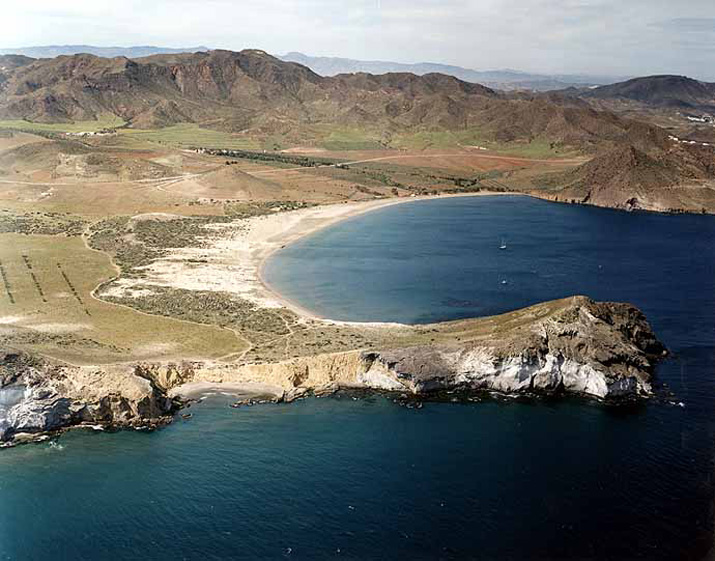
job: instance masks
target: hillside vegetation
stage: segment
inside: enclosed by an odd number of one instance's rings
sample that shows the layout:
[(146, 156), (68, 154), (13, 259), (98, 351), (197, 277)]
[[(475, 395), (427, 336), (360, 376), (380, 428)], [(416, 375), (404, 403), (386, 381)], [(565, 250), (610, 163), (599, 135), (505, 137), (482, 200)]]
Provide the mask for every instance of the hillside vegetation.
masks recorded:
[[(230, 149), (277, 152), (288, 149), (327, 151), (340, 159), (346, 151), (363, 151), (369, 161), (381, 159), (370, 152), (458, 151), (474, 162), (474, 151), (489, 151), (505, 156), (533, 159), (524, 173), (521, 162), (512, 161), (508, 177), (490, 176), (490, 188), (527, 190), (563, 200), (616, 207), (713, 212), (714, 147), (691, 141), (653, 123), (657, 120), (605, 109), (634, 103), (656, 106), (703, 107), (712, 100), (712, 85), (680, 77), (648, 77), (586, 91), (541, 94), (502, 92), (442, 74), (391, 73), (379, 75), (357, 73), (323, 77), (298, 63), (285, 62), (259, 50), (218, 51), (162, 54), (139, 58), (103, 58), (88, 54), (42, 59), (12, 56), (0, 57), (0, 128), (29, 131), (55, 138), (58, 134), (119, 129), (122, 149), (160, 144), (167, 148)], [(172, 172), (150, 163), (126, 172), (126, 155), (66, 153), (61, 146), (53, 152), (48, 146), (3, 155), (5, 170), (39, 179), (40, 151), (47, 152), (53, 178), (77, 170), (90, 179), (107, 170), (126, 179), (169, 177)], [(180, 185), (182, 192), (260, 194), (274, 193), (273, 183), (251, 183), (246, 176), (235, 179), (242, 185), (232, 189), (223, 175), (214, 176), (220, 187), (210, 189), (211, 176), (190, 186)], [(574, 170), (540, 176), (532, 165), (540, 160), (558, 160), (578, 156), (594, 159)], [(395, 175), (383, 182), (384, 187), (421, 192), (432, 188), (431, 171), (407, 182)], [(476, 185), (493, 166), (485, 160), (462, 167), (463, 176), (453, 180), (459, 186)], [(310, 198), (335, 197), (337, 192), (376, 196), (375, 185), (363, 183), (353, 190), (344, 183), (334, 183)], [(306, 201), (308, 181), (290, 184), (291, 195)], [(354, 178), (353, 170), (331, 171), (337, 181)], [(97, 152), (97, 142), (73, 150)], [(435, 159), (427, 167), (453, 166)], [(25, 151), (34, 159), (30, 165), (21, 161)]]

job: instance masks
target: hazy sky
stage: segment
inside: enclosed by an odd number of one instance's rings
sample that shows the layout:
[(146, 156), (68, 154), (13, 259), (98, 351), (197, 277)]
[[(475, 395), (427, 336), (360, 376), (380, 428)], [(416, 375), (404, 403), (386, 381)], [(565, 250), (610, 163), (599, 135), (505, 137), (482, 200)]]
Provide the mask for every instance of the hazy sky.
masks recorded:
[(530, 71), (628, 75), (660, 73), (685, 74), (704, 79), (715, 79), (715, 0), (263, 0), (240, 1), (222, 0), (0, 0), (0, 47), (13, 47), (55, 44), (90, 44), (104, 46), (156, 45), (182, 47), (199, 45), (232, 49), (259, 48), (272, 53), (299, 51), (309, 54), (413, 62), (423, 61), (451, 63), (478, 69), (512, 68)]

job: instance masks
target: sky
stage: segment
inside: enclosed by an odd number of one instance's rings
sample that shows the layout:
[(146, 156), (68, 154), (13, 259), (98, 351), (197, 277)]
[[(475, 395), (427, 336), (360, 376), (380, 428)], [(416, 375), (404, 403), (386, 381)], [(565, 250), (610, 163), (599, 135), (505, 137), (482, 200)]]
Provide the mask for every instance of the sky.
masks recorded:
[(0, 0), (0, 48), (61, 44), (86, 44), (100, 46), (157, 45), (167, 47), (205, 46), (235, 50), (254, 47), (278, 55), (294, 50), (313, 55), (405, 62), (434, 62), (454, 64), (480, 70), (509, 68), (533, 72), (625, 76), (670, 73), (715, 80), (715, 0), (237, 0), (28, 0)]

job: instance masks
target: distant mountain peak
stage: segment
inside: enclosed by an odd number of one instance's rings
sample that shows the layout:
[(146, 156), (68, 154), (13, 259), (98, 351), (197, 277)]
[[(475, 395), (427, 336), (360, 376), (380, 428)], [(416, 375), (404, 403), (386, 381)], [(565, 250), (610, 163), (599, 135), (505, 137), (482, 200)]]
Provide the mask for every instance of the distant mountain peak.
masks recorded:
[(620, 78), (582, 76), (578, 75), (548, 75), (536, 74), (510, 69), (480, 71), (453, 65), (426, 62), (412, 63), (372, 60), (359, 60), (346, 58), (325, 56), (312, 56), (294, 51), (278, 57), (286, 62), (295, 62), (307, 66), (320, 75), (329, 77), (344, 74), (366, 73), (370, 74), (409, 73), (420, 75), (436, 73), (450, 75), (466, 82), (481, 84), (491, 88), (509, 90), (535, 90), (540, 91), (559, 90), (574, 86), (583, 87), (602, 85), (618, 81)]
[(586, 93), (584, 96), (599, 99), (626, 99), (650, 105), (689, 108), (693, 109), (702, 108), (715, 109), (715, 84), (700, 81), (686, 76), (676, 75), (655, 75), (651, 76), (641, 77), (593, 89)]
[(203, 52), (208, 51), (207, 47), (203, 46), (180, 48), (176, 48), (153, 46), (136, 46), (124, 47), (112, 46), (104, 47), (79, 44), (81, 45), (58, 45), (36, 46), (0, 49), (0, 54), (5, 55), (11, 54), (22, 55), (34, 58), (53, 58), (64, 55), (69, 56), (80, 54), (88, 54), (108, 58), (123, 56), (129, 58), (138, 58), (158, 54), (169, 54)]

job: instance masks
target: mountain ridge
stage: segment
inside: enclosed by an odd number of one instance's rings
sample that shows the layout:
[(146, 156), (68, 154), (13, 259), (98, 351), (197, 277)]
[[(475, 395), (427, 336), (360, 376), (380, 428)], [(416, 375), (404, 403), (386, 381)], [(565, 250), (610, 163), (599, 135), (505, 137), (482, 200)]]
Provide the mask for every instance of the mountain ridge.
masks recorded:
[(598, 85), (614, 82), (623, 78), (600, 76), (591, 76), (575, 74), (547, 74), (533, 73), (510, 69), (490, 70), (476, 70), (455, 65), (425, 62), (409, 63), (375, 60), (362, 60), (339, 57), (313, 56), (294, 51), (278, 56), (282, 61), (299, 63), (309, 67), (322, 76), (334, 76), (339, 74), (364, 72), (375, 74), (381, 74), (393, 72), (408, 72), (420, 75), (431, 73), (440, 73), (451, 75), (464, 81), (482, 84), (492, 88), (508, 90), (519, 89), (541, 91), (559, 90), (574, 86), (580, 87)]
[(48, 45), (46, 46), (36, 46), (0, 49), (0, 55), (8, 55), (12, 54), (28, 56), (32, 58), (53, 58), (63, 55), (69, 56), (79, 54), (91, 54), (98, 56), (111, 58), (121, 56), (132, 58), (148, 56), (154, 54), (164, 54), (194, 52), (204, 52), (210, 49), (204, 46), (177, 48), (149, 46), (116, 47), (118, 46), (102, 47), (90, 45)]
[[(0, 119), (58, 123), (94, 120), (109, 116), (123, 120), (128, 128), (158, 128), (183, 123), (259, 139), (279, 137), (284, 145), (315, 145), (317, 139), (336, 131), (365, 131), (383, 147), (405, 147), (392, 142), (395, 137), (451, 137), (452, 146), (461, 149), (486, 142), (505, 147), (541, 146), (552, 152), (575, 152), (596, 157), (568, 174), (551, 181), (554, 195), (582, 202), (622, 208), (635, 197), (639, 208), (711, 208), (709, 182), (715, 179), (715, 149), (682, 141), (662, 127), (593, 106), (587, 98), (567, 93), (503, 92), (443, 74), (392, 73), (377, 75), (357, 73), (323, 77), (304, 65), (280, 60), (256, 48), (237, 52), (221, 50), (193, 53), (158, 54), (132, 59), (126, 57), (104, 58), (88, 54), (61, 56), (51, 59), (0, 58)], [(665, 200), (671, 187), (696, 184), (707, 187), (698, 191), (698, 201), (685, 205), (680, 198)]]
[(715, 83), (710, 83), (679, 75), (654, 75), (630, 79), (626, 81), (598, 87), (588, 91), (579, 93), (582, 97), (590, 99), (625, 99), (653, 106), (692, 109), (708, 108), (715, 109)]
[[(450, 64), (425, 62), (405, 63), (381, 60), (361, 60), (342, 57), (310, 56), (296, 50), (277, 57), (287, 62), (297, 62), (309, 67), (322, 76), (334, 76), (338, 74), (361, 72), (380, 74), (395, 72), (409, 72), (419, 75), (436, 72), (451, 75), (465, 81), (483, 84), (493, 88), (510, 90), (517, 89), (544, 91), (563, 89), (573, 86), (577, 87), (602, 85), (615, 82), (624, 78), (615, 76), (591, 76), (583, 74), (556, 74), (536, 73), (510, 69), (486, 70), (477, 70)], [(75, 45), (69, 44), (20, 47), (0, 49), (0, 55), (15, 54), (38, 58), (53, 58), (64, 55), (89, 54), (109, 58), (124, 56), (131, 59), (149, 56), (156, 54), (168, 54), (204, 52), (212, 49), (203, 45), (192, 47), (170, 47), (143, 45), (124, 47), (115, 46)]]
[(302, 64), (282, 61), (261, 50), (249, 49), (238, 52), (219, 50), (195, 53), (158, 54), (132, 60), (125, 57), (103, 58), (87, 54), (35, 60), (7, 71), (0, 87), (0, 118), (48, 122), (65, 122), (97, 119), (100, 115), (111, 114), (124, 120), (129, 126), (160, 127), (181, 122), (210, 123), (210, 127), (230, 131), (252, 131), (262, 134), (293, 134), (316, 125), (374, 128), (388, 135), (406, 131), (480, 130), (486, 136), (501, 142), (544, 140), (590, 150), (600, 143), (625, 140), (640, 145), (666, 136), (664, 132), (605, 112), (596, 111), (583, 101), (567, 96), (509, 94), (443, 74), (392, 73), (377, 75), (361, 73), (322, 77)]

